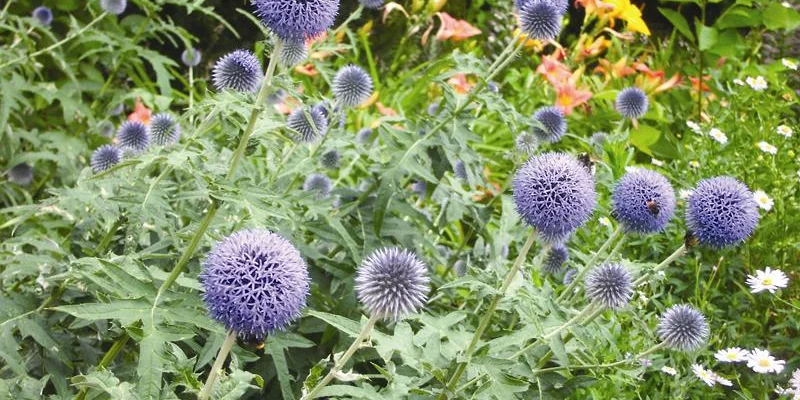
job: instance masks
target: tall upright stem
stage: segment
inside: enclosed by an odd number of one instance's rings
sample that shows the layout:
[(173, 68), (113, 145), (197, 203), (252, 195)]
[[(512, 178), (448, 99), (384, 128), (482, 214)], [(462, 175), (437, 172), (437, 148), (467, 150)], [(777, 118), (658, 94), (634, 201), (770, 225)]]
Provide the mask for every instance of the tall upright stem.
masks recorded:
[(634, 287), (638, 286), (646, 280), (648, 276), (652, 274), (667, 268), (671, 263), (681, 256), (686, 253), (688, 249), (686, 245), (684, 244), (674, 252), (663, 261), (651, 270), (649, 270), (644, 273), (632, 283)]
[(576, 287), (590, 269), (594, 266), (601, 254), (605, 252), (612, 244), (616, 238), (622, 234), (623, 230), (621, 223), (612, 233), (606, 241), (596, 253), (591, 258), (567, 287), (563, 290), (561, 294), (557, 299), (558, 302), (563, 301)]
[(222, 369), (224, 363), (236, 339), (237, 334), (234, 330), (229, 330), (223, 343), (218, 353), (215, 361), (207, 378), (203, 388), (198, 397), (199, 400), (205, 400), (209, 398), (211, 391), (219, 373)]

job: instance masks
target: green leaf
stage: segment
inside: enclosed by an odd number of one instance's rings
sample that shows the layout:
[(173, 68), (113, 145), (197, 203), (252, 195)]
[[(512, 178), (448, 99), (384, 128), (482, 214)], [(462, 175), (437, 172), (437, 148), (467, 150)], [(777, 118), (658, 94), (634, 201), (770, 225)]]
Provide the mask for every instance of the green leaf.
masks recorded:
[(699, 24), (697, 26), (698, 32), (697, 32), (699, 44), (699, 50), (704, 51), (710, 49), (717, 41), (718, 37), (718, 33), (716, 29)]
[(351, 337), (356, 338), (361, 329), (361, 324), (342, 316), (327, 313), (314, 310), (309, 310), (307, 313), (325, 322)]
[(137, 371), (138, 380), (137, 389), (140, 396), (147, 399), (159, 399), (161, 390), (163, 356), (164, 350), (167, 339), (151, 324), (145, 321), (144, 328), (144, 336), (139, 344), (139, 358), (136, 371)]
[(714, 26), (721, 30), (733, 28), (756, 27), (762, 23), (762, 15), (760, 11), (754, 8), (742, 7), (733, 7), (727, 10), (714, 24)]
[(630, 135), (630, 142), (639, 150), (649, 155), (653, 156), (650, 146), (658, 142), (660, 135), (660, 131), (655, 128), (645, 125), (639, 125), (638, 129), (631, 130)]
[(658, 9), (662, 15), (670, 21), (676, 29), (688, 39), (693, 42), (695, 41), (695, 37), (691, 30), (687, 21), (679, 12), (666, 8), (659, 7)]
[(771, 30), (780, 30), (778, 29), (792, 30), (800, 26), (800, 13), (792, 8), (783, 7), (779, 1), (772, 1), (764, 12), (763, 17), (764, 25)]
[(108, 303), (91, 303), (76, 305), (67, 305), (52, 308), (55, 310), (67, 313), (81, 319), (90, 320), (94, 320), (115, 319), (126, 325), (139, 320), (149, 314), (152, 305), (147, 302), (139, 300), (116, 300)]

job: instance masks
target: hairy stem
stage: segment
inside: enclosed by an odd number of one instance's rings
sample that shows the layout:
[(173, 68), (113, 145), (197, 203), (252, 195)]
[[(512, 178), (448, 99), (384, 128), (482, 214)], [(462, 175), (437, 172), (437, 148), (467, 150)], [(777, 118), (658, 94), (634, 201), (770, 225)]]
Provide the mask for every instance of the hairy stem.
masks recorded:
[(203, 388), (198, 397), (199, 400), (204, 400), (208, 399), (215, 382), (232, 347), (236, 340), (237, 334), (234, 330), (229, 330), (223, 343), (218, 353), (215, 361), (210, 371)]
[(565, 300), (569, 294), (573, 292), (576, 287), (590, 269), (594, 266), (601, 254), (605, 252), (622, 233), (623, 229), (621, 223), (611, 234), (606, 241), (579, 272), (577, 276), (575, 276), (571, 283), (565, 288), (557, 299), (558, 302)]
[(639, 285), (645, 281), (652, 274), (667, 268), (671, 263), (686, 253), (688, 249), (686, 245), (684, 244), (674, 252), (663, 261), (651, 270), (646, 271), (638, 278), (633, 282), (633, 286), (635, 287)]

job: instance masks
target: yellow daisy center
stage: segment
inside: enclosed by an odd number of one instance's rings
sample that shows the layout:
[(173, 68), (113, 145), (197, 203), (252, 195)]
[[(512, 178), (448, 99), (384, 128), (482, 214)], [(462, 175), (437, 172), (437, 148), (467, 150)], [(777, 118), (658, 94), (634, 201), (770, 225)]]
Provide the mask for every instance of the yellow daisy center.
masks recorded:
[(763, 282), (764, 285), (772, 285), (773, 283), (773, 279), (770, 277), (765, 277), (762, 282)]
[(764, 367), (769, 367), (770, 363), (769, 364), (769, 360), (765, 359), (762, 359), (758, 361), (759, 365), (759, 366)]

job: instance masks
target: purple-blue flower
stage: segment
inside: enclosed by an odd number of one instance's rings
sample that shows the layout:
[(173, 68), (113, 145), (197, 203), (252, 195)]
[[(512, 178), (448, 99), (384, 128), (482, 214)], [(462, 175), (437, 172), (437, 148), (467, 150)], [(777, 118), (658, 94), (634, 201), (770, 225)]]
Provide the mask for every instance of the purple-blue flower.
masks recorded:
[(373, 132), (372, 129), (368, 128), (363, 128), (357, 133), (356, 138), (357, 143), (362, 144), (364, 144), (368, 142), (371, 137)]
[(632, 295), (633, 289), (632, 278), (628, 270), (621, 265), (616, 263), (608, 263), (590, 270), (585, 280), (586, 293), (591, 300), (608, 308), (617, 309), (624, 307), (629, 301)]
[(628, 232), (649, 233), (662, 231), (673, 216), (675, 209), (675, 201), (674, 190), (666, 178), (659, 173), (646, 169), (640, 168), (623, 176), (615, 187), (612, 198), (615, 217)]
[(548, 241), (558, 241), (563, 239), (587, 221), (594, 209), (596, 202), (596, 194), (593, 180), (588, 169), (574, 157), (567, 154), (550, 152), (534, 157), (519, 168), (513, 180), (513, 195), (517, 210), (525, 222), (539, 231), (540, 235)]
[(245, 50), (236, 50), (221, 57), (214, 66), (212, 74), (212, 80), (215, 87), (219, 90), (231, 89), (242, 92), (257, 92), (259, 88), (263, 75), (262, 67), (259, 61), (252, 52)]
[(539, 140), (553, 143), (559, 141), (562, 136), (566, 133), (567, 127), (567, 123), (563, 113), (561, 110), (555, 107), (542, 107), (535, 112), (533, 116), (534, 120), (541, 124), (541, 127), (537, 126), (532, 126), (532, 132)]
[(339, 151), (332, 149), (323, 154), (320, 159), (320, 162), (322, 166), (328, 169), (338, 169), (341, 157)]
[(15, 165), (7, 171), (8, 180), (22, 186), (26, 186), (30, 184), (33, 180), (34, 176), (34, 172), (33, 167), (29, 164), (24, 162)]
[(688, 208), (686, 212), (686, 220), (688, 229), (698, 238), (701, 243), (717, 248), (722, 248), (743, 242), (755, 229), (759, 220), (758, 206), (754, 199), (753, 195), (746, 185), (733, 178), (724, 176), (701, 180), (688, 199)]
[(665, 312), (661, 317), (657, 328), (657, 332), (659, 336), (669, 347), (684, 351), (690, 351), (698, 349), (703, 346), (706, 342), (710, 333), (709, 328), (704, 316), (699, 311), (688, 305), (674, 305)]
[(93, 152), (90, 162), (93, 172), (98, 173), (106, 170), (119, 163), (122, 159), (122, 150), (116, 146), (110, 145), (104, 145)]
[(299, 63), (308, 57), (308, 48), (304, 40), (290, 40), (284, 42), (280, 52), (279, 57), (281, 64), (287, 67), (291, 67)]
[(127, 5), (127, 0), (100, 0), (100, 4), (102, 9), (107, 12), (111, 14), (118, 15), (122, 14), (125, 10)]
[(285, 41), (292, 40), (303, 40), (316, 36), (329, 28), (333, 23), (338, 12), (339, 6), (339, 0), (253, 0), (252, 3), (255, 9), (255, 13), (262, 21), (268, 27), (280, 38)]
[(40, 24), (44, 26), (48, 26), (52, 23), (53, 19), (53, 14), (50, 8), (44, 6), (40, 6), (35, 8), (32, 13), (32, 17)]
[(348, 65), (339, 70), (333, 79), (332, 88), (333, 93), (339, 104), (345, 107), (353, 107), (362, 103), (368, 99), (372, 93), (373, 89), (373, 83), (371, 77), (362, 68), (355, 65)]
[(156, 145), (168, 145), (177, 143), (180, 137), (180, 126), (175, 118), (171, 114), (165, 113), (159, 113), (152, 117), (150, 126), (148, 127), (151, 138)]
[(641, 89), (634, 87), (629, 87), (620, 91), (617, 96), (615, 103), (616, 110), (622, 115), (627, 118), (639, 118), (645, 115), (649, 106), (649, 102), (647, 96)]
[(559, 34), (561, 30), (562, 18), (563, 14), (561, 8), (546, 0), (527, 0), (518, 3), (518, 9), (521, 30), (532, 39), (545, 40), (551, 40), (556, 38)]
[(145, 151), (150, 144), (151, 139), (146, 125), (138, 121), (125, 121), (120, 127), (117, 133), (117, 138), (120, 147), (124, 150), (129, 150), (135, 153)]
[(543, 269), (548, 273), (552, 274), (556, 273), (560, 271), (563, 264), (567, 261), (569, 257), (567, 248), (561, 244), (557, 244), (549, 248), (543, 260)]
[(300, 142), (311, 142), (325, 135), (327, 130), (328, 122), (323, 112), (316, 107), (309, 108), (299, 107), (290, 114), (287, 120), (287, 127), (296, 133), (296, 140)]
[(359, 0), (359, 1), (365, 8), (372, 9), (377, 9), (383, 5), (384, 4), (384, 0)]
[[(558, 9), (561, 14), (564, 14), (567, 10), (569, 6), (569, 0), (538, 0), (543, 1), (552, 5), (557, 9)], [(520, 9), (524, 4), (534, 0), (516, 0), (515, 2), (517, 9)]]
[(315, 173), (308, 176), (304, 182), (303, 189), (305, 191), (313, 193), (317, 198), (322, 198), (326, 197), (330, 194), (332, 183), (330, 179), (325, 175)]
[(369, 313), (384, 319), (398, 320), (422, 307), (426, 300), (429, 289), (429, 279), (427, 273), (427, 267), (414, 253), (404, 249), (394, 248), (382, 248), (374, 252), (366, 258), (358, 269), (355, 281), (357, 296)]
[(453, 172), (455, 177), (464, 180), (468, 179), (467, 178), (467, 172), (465, 164), (462, 160), (456, 160), (453, 166)]

